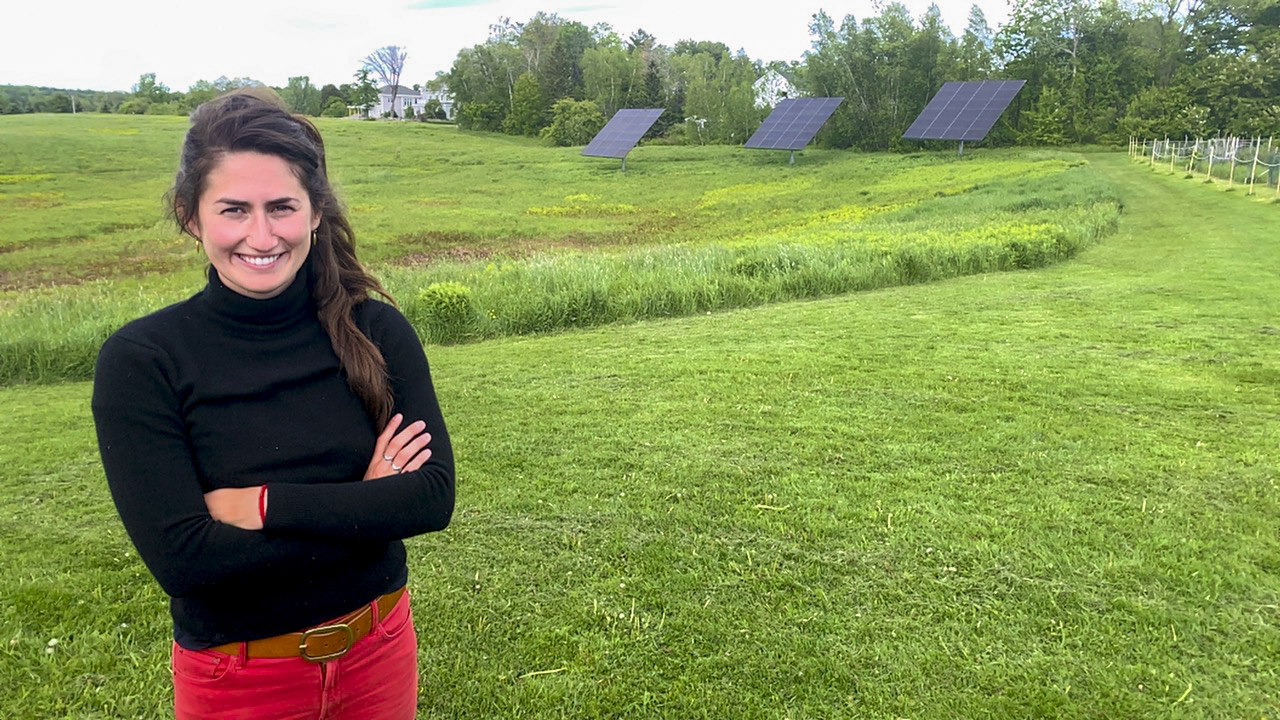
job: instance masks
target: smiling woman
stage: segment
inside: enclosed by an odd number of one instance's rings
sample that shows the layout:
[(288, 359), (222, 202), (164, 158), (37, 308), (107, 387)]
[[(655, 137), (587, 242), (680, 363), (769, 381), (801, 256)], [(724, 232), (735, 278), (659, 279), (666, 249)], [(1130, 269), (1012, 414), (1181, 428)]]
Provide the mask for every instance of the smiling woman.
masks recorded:
[(353, 233), (328, 183), (323, 140), (307, 119), (289, 114), (270, 91), (237, 91), (203, 105), (193, 114), (171, 198), (178, 226), (199, 240), (210, 261), (207, 285), (200, 294), (122, 327), (104, 344), (97, 362), (92, 405), (105, 474), (123, 523), (148, 568), (171, 598), (175, 708), (177, 718), (412, 718), (417, 704), (417, 647), (409, 606), (404, 538), (447, 527), (454, 505), (454, 470), (451, 448), (420, 341), (398, 310), (369, 296), (386, 291), (356, 260)]
[(208, 175), (205, 189), (200, 198), (196, 217), (188, 226), (188, 231), (198, 237), (212, 265), (226, 286), (243, 295), (259, 299), (272, 298), (284, 291), (293, 281), (309, 254), (311, 237), (319, 225), (321, 216), (314, 213), (306, 192), (286, 161), (276, 156), (252, 152), (227, 153)]

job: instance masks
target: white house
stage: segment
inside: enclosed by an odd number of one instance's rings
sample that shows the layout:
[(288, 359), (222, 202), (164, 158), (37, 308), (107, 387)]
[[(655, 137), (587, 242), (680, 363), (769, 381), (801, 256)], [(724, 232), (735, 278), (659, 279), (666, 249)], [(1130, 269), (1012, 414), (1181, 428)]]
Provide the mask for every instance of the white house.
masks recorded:
[(382, 117), (393, 111), (396, 118), (404, 118), (406, 107), (412, 107), (415, 117), (426, 111), (427, 103), (433, 99), (438, 101), (447, 119), (454, 120), (454, 101), (447, 88), (436, 91), (426, 89), (418, 90), (403, 86), (397, 86), (393, 103), (392, 85), (379, 89), (378, 104), (369, 111), (375, 117)]
[(799, 96), (794, 84), (780, 73), (773, 69), (769, 69), (753, 85), (757, 107), (775, 107), (782, 99)]

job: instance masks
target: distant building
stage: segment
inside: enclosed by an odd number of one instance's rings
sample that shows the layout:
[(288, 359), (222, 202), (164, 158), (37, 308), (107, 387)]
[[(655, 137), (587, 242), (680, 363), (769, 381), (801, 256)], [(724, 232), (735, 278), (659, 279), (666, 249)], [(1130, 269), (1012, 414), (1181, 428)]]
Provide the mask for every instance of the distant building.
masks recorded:
[[(405, 118), (406, 107), (412, 107), (414, 115), (418, 116), (425, 112), (429, 101), (434, 99), (438, 101), (447, 119), (454, 120), (454, 100), (446, 87), (436, 91), (426, 89), (418, 90), (400, 85), (397, 88), (393, 102), (392, 86), (386, 86), (378, 90), (378, 104), (372, 108), (368, 114), (374, 117), (383, 117), (393, 112), (395, 118)], [(351, 108), (351, 115), (366, 115), (355, 108)]]
[[(412, 106), (416, 115), (421, 106), (422, 100), (419, 91), (403, 86), (393, 86), (388, 85), (379, 89), (378, 99), (379, 101), (375, 117), (382, 117), (390, 115), (397, 118), (404, 118), (406, 106)], [(394, 91), (394, 104), (393, 101), (393, 89)]]
[(771, 68), (753, 84), (757, 107), (775, 107), (781, 99), (796, 97), (800, 94), (791, 80), (776, 70)]

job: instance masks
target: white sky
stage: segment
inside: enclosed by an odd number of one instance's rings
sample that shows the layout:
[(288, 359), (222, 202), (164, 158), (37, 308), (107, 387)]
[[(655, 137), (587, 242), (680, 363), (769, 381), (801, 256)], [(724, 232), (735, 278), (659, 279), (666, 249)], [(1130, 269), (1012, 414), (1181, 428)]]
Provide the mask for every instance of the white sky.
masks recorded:
[[(185, 90), (197, 80), (247, 76), (274, 86), (284, 86), (289, 76), (308, 75), (314, 85), (350, 83), (363, 58), (377, 47), (395, 44), (409, 51), (402, 85), (422, 84), (449, 68), (460, 49), (486, 41), (489, 26), (504, 16), (521, 23), (540, 10), (590, 26), (607, 21), (622, 38), (641, 27), (669, 47), (681, 39), (719, 41), (760, 61), (798, 61), (810, 47), (808, 27), (812, 15), (823, 8), (838, 23), (849, 13), (860, 19), (877, 14), (878, 0), (750, 0), (734, 2), (699, 0), (326, 0), (222, 0), (199, 2), (180, 0), (14, 0), (0, 14), (5, 31), (0, 47), (0, 84), (33, 85), (75, 89), (129, 90), (142, 73), (155, 72), (159, 81), (175, 90)], [(936, 0), (949, 27), (958, 35), (963, 32), (973, 0)], [(993, 30), (1007, 21), (1009, 0), (977, 0)], [(918, 18), (930, 0), (905, 0), (904, 4)]]

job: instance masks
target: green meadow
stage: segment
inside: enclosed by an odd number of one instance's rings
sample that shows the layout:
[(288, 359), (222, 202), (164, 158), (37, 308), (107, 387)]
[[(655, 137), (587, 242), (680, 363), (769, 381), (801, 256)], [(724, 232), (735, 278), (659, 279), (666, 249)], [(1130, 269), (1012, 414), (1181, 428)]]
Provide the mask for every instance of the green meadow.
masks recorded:
[[(336, 122), (321, 125), (366, 258), (422, 330), (459, 460), (459, 508), (448, 531), (407, 541), (422, 671), (421, 717), (799, 718), (1280, 718), (1280, 318), (1276, 206), (1110, 155), (1012, 150), (890, 156), (807, 150), (796, 159), (729, 148), (639, 147), (626, 167), (524, 142), (443, 128)], [(162, 718), (169, 712), (167, 600), (132, 551), (106, 492), (87, 408), (94, 343), (119, 322), (197, 290), (202, 261), (165, 223), (160, 202), (184, 126), (164, 118), (0, 118), (0, 363), (0, 534), (0, 718)]]
[[(891, 156), (812, 150), (790, 167), (786, 154), (721, 147), (642, 147), (633, 152), (625, 173), (617, 161), (581, 157), (577, 148), (547, 148), (523, 139), (462, 133), (449, 125), (400, 125), (322, 120), (332, 170), (359, 236), (362, 258), (376, 269), (427, 341), (452, 343), (738, 308), (999, 270), (1036, 267), (1070, 257), (1113, 229), (1119, 206), (1113, 190), (1077, 154), (1005, 150), (961, 159), (950, 153)], [(0, 338), (0, 383), (88, 379), (100, 341), (125, 321), (188, 295), (201, 284), (202, 258), (166, 217), (161, 198), (172, 175), (185, 122), (181, 119), (93, 116), (0, 118), (0, 205)]]

